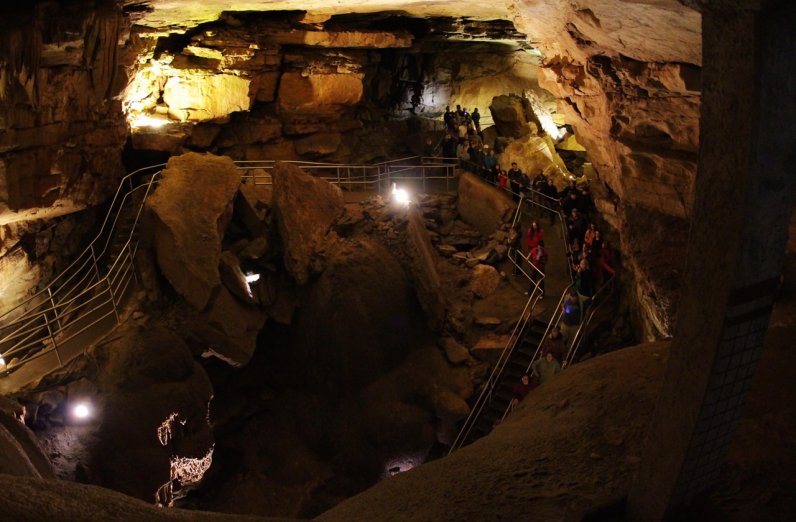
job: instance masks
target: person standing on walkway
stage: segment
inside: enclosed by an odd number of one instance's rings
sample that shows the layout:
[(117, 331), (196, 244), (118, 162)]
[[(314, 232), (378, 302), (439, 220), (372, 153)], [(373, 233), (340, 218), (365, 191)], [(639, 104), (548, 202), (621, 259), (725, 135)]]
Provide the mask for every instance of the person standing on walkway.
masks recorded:
[(486, 171), (486, 179), (492, 183), (496, 183), (497, 176), (498, 160), (494, 149), (490, 149), (488, 145), (484, 145), (485, 156), (484, 159), (484, 167)]
[(477, 107), (475, 107), (471, 116), (472, 122), (474, 125), (476, 132), (480, 133), (481, 131), (480, 122), (480, 118), (481, 116), (479, 112)]
[(544, 281), (545, 275), (545, 268), (547, 260), (547, 254), (544, 245), (544, 241), (542, 240), (530, 251), (529, 258), (532, 266), (531, 269), (531, 276), (532, 282), (526, 295), (530, 295), (533, 291), (535, 286), (538, 284), (541, 291), (541, 297), (544, 297), (545, 293)]
[(544, 356), (548, 353), (552, 353), (555, 358), (563, 364), (566, 354), (566, 349), (563, 337), (559, 326), (555, 326), (544, 340), (541, 349), (542, 356)]
[(545, 236), (544, 231), (539, 225), (537, 221), (533, 221), (528, 229), (526, 233), (525, 240), (525, 251), (529, 253), (538, 245), (544, 241)]
[(511, 405), (512, 409), (523, 400), (528, 393), (538, 386), (535, 382), (531, 381), (529, 375), (525, 373), (522, 377), (520, 382), (513, 387), (512, 392), (512, 398)]
[(552, 353), (548, 352), (545, 356), (538, 359), (532, 364), (533, 373), (538, 376), (540, 384), (543, 384), (553, 376), (561, 371), (561, 366), (560, 362), (556, 360)]
[(582, 306), (577, 292), (575, 288), (571, 288), (562, 306), (561, 332), (567, 349), (571, 348), (571, 344), (581, 322), (582, 316)]
[(517, 162), (512, 162), (511, 167), (507, 174), (513, 199), (515, 202), (519, 202), (520, 198), (521, 185), (523, 180), (524, 175), (518, 167)]
[(508, 244), (513, 261), (514, 259), (512, 270), (512, 275), (519, 275), (523, 263), (522, 248), (522, 236), (520, 223), (518, 222), (513, 227), (509, 233), (508, 240)]

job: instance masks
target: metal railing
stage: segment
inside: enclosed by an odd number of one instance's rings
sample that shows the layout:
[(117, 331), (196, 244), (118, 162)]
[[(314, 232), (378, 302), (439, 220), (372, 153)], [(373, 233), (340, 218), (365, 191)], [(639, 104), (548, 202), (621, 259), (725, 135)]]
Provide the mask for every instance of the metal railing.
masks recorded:
[[(533, 363), (537, 360), (545, 341), (552, 330), (559, 322), (563, 313), (563, 303), (573, 285), (570, 285), (565, 288), (558, 302), (543, 334), (534, 352), (524, 373), (526, 374), (530, 374)], [(500, 419), (500, 423), (508, 416), (513, 406), (513, 405), (510, 401)]]
[[(574, 335), (561, 364), (562, 371), (572, 365), (585, 336), (585, 332), (596, 312), (608, 299), (613, 289), (614, 277), (606, 281), (590, 299), (588, 307)], [(539, 357), (543, 346), (552, 329), (559, 323), (563, 314), (563, 303), (573, 285), (569, 285), (564, 291), (548, 324), (544, 334), (537, 347), (525, 372), (530, 374), (533, 364)], [(511, 411), (513, 406), (510, 402), (501, 417), (501, 423)]]
[[(138, 246), (136, 231), (147, 198), (156, 187), (165, 163), (137, 170), (121, 179), (98, 233), (69, 266), (57, 275), (44, 287), (0, 316), (0, 371), (0, 378), (10, 375), (28, 363), (53, 352), (59, 366), (65, 363), (62, 350), (70, 342), (85, 342), (80, 336), (112, 316), (114, 326), (121, 321), (120, 306), (135, 276), (134, 261)], [(330, 164), (294, 161), (289, 162), (344, 188), (368, 190), (387, 190), (395, 180), (421, 180), (424, 188), (429, 180), (446, 179), (446, 190), (455, 176), (455, 165), (440, 162), (435, 158), (410, 157), (370, 165)], [(243, 182), (251, 182), (256, 185), (271, 185), (271, 172), (276, 161), (236, 161)], [(119, 251), (110, 251), (114, 244)]]
[(575, 334), (568, 350), (562, 362), (562, 369), (572, 365), (585, 336), (586, 328), (590, 325), (591, 321), (595, 314), (608, 300), (614, 287), (614, 281), (615, 277), (612, 276), (609, 280), (605, 282), (589, 300), (588, 308)]
[[(509, 249), (509, 258), (511, 262), (529, 281), (533, 288), (518, 320), (506, 344), (493, 368), (469, 414), (451, 446), (449, 454), (463, 446), (480, 417), (484, 409), (488, 406), (492, 399), (492, 394), (502, 375), (504, 369), (516, 347), (520, 344), (525, 334), (527, 326), (532, 317), (534, 308), (542, 296), (541, 288), (544, 278), (544, 274), (531, 264), (529, 259), (520, 252)], [(515, 254), (519, 254), (523, 260), (528, 261), (531, 267), (536, 270), (541, 276), (539, 280), (534, 282), (532, 277), (523, 268), (524, 263), (516, 263)]]
[[(523, 337), (532, 313), (527, 313), (529, 305), (540, 286), (537, 283), (509, 340), (485, 384), (469, 415), (450, 448), (449, 454), (463, 446), (481, 414), (491, 400), (494, 390), (511, 355)], [(557, 199), (530, 188), (526, 192), (516, 193), (507, 188), (501, 188), (519, 198), (516, 211), (512, 223), (512, 229), (521, 217), (523, 205), (534, 206), (552, 212), (558, 217), (565, 248), (568, 253), (567, 232), (564, 216)], [(574, 279), (569, 261), (569, 256), (564, 256), (566, 272), (569, 276), (570, 283), (565, 289), (547, 325), (545, 332), (531, 358), (526, 373), (531, 372), (531, 366), (538, 357), (542, 347), (550, 332), (561, 319), (563, 302), (569, 291), (574, 285)], [(571, 351), (573, 357), (577, 350), (576, 342), (583, 338), (581, 331), (593, 315), (593, 311), (581, 324), (571, 344), (576, 349)], [(501, 418), (501, 422), (508, 414), (512, 406), (510, 402)], [(498, 184), (487, 179), (480, 178), (485, 182), (501, 189)], [(520, 254), (532, 267), (538, 271), (526, 256)], [(510, 249), (509, 257), (516, 266)], [(529, 277), (520, 266), (525, 276)], [(535, 306), (538, 297), (531, 307)]]

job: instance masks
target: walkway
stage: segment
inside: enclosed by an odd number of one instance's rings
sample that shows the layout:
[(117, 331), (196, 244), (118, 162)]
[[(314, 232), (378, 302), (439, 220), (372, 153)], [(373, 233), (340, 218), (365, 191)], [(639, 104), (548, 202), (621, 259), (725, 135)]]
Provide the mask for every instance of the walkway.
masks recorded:
[[(70, 266), (34, 295), (0, 317), (0, 356), (5, 362), (0, 368), (0, 394), (12, 393), (66, 364), (113, 330), (123, 319), (124, 305), (135, 286), (135, 272), (133, 264), (138, 244), (137, 232), (146, 199), (156, 187), (164, 165), (156, 165), (133, 172), (122, 179), (98, 234)], [(388, 192), (394, 183), (413, 184), (416, 190), (434, 190), (449, 189), (455, 178), (454, 165), (442, 162), (440, 158), (412, 157), (369, 165), (291, 162), (311, 173), (341, 187), (346, 194)], [(244, 182), (269, 185), (274, 161), (236, 161)]]

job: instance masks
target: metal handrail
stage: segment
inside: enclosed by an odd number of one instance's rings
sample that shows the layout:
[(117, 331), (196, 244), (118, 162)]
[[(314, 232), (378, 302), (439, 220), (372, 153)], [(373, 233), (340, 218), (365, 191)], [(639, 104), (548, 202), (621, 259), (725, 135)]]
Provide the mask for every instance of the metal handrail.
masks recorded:
[[(0, 356), (8, 360), (0, 376), (6, 376), (33, 360), (54, 351), (59, 363), (63, 363), (58, 348), (111, 315), (115, 315), (116, 325), (121, 321), (119, 306), (134, 276), (133, 264), (138, 245), (135, 235), (147, 198), (158, 184), (164, 163), (138, 169), (122, 178), (96, 236), (65, 270), (56, 275), (47, 285), (0, 316)], [(391, 181), (393, 169), (402, 174), (401, 179), (422, 179), (425, 186), (426, 179), (452, 179), (455, 174), (452, 164), (428, 164), (423, 157), (414, 156), (373, 164), (329, 164), (314, 162), (290, 161), (306, 170), (335, 170), (335, 175), (331, 182), (351, 186), (361, 184), (381, 187), (384, 180)], [(277, 162), (270, 160), (235, 161), (241, 173), (242, 182), (263, 180), (265, 185), (271, 183), (270, 171)], [(118, 230), (122, 212), (130, 210), (133, 215), (130, 230), (113, 259), (105, 260)], [(444, 176), (426, 176), (426, 167), (445, 167)], [(140, 202), (134, 200), (134, 194), (143, 190)], [(352, 172), (362, 172), (359, 176), (352, 176)], [(405, 164), (415, 160), (419, 165)], [(256, 170), (262, 170), (266, 175), (258, 174)]]
[(541, 297), (540, 286), (544, 278), (544, 273), (541, 280), (534, 282), (523, 269), (521, 265), (516, 263), (512, 256), (509, 256), (510, 262), (519, 268), (534, 286), (534, 290), (530, 294), (521, 314), (507, 342), (482, 389), (465, 422), (451, 446), (449, 454), (464, 445), (471, 431), (476, 424), (485, 407), (490, 403), (492, 394), (501, 376), (504, 369), (517, 345), (520, 343), (528, 323), (532, 317), (533, 310)]
[[(524, 373), (528, 375), (531, 371), (532, 366), (539, 354), (543, 345), (554, 325), (558, 324), (562, 314), (562, 306), (564, 301), (573, 285), (569, 285), (563, 292), (561, 297), (555, 308), (555, 310), (537, 347), (533, 354), (529, 363)], [(512, 403), (510, 402), (507, 406), (500, 420), (502, 422), (509, 414), (512, 408)]]
[[(489, 404), (493, 392), (511, 355), (519, 342), (532, 316), (532, 311), (541, 296), (539, 289), (544, 280), (545, 274), (531, 263), (529, 258), (519, 251), (520, 256), (535, 270), (542, 276), (536, 284), (520, 265), (516, 263), (512, 254), (517, 249), (509, 248), (509, 259), (533, 284), (534, 288), (510, 337), (491, 373), (484, 385), (481, 393), (472, 407), (469, 415), (451, 446), (449, 454), (462, 446), (465, 442), (487, 404)], [(563, 225), (563, 215), (557, 210), (525, 197), (524, 193), (517, 194), (507, 189), (505, 190), (520, 197), (512, 223), (512, 228), (519, 219), (522, 205), (526, 202), (554, 212), (559, 216), (562, 227), (564, 241), (566, 245), (566, 231)], [(500, 190), (499, 186), (495, 183), (482, 178), (487, 183)], [(549, 323), (542, 340), (543, 342), (551, 327)], [(534, 354), (535, 359), (541, 346), (541, 342)], [(528, 307), (532, 301), (531, 313), (527, 313)], [(571, 273), (567, 264), (567, 273)], [(552, 199), (541, 193), (537, 193), (543, 196)], [(517, 331), (521, 334), (515, 337)]]
[(604, 297), (607, 297), (613, 289), (614, 281), (613, 275), (609, 280), (604, 283), (590, 299), (591, 300), (587, 314), (581, 322), (574, 336), (570, 346), (562, 362), (562, 370), (572, 364), (585, 335), (585, 329), (590, 323), (597, 310), (608, 300)]

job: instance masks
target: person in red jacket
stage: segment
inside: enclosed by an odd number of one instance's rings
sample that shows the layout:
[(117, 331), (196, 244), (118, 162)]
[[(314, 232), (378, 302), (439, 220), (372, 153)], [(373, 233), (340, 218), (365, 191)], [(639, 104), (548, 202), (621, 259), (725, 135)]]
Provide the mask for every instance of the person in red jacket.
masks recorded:
[(532, 293), (535, 286), (538, 283), (543, 298), (545, 294), (544, 281), (545, 268), (547, 260), (547, 254), (544, 245), (544, 241), (542, 240), (531, 250), (528, 257), (531, 263), (531, 273), (532, 283), (526, 295)]
[(536, 221), (532, 221), (531, 226), (527, 230), (524, 241), (525, 250), (530, 256), (530, 252), (538, 245), (544, 241), (544, 230), (540, 227)]
[(521, 382), (515, 385), (512, 390), (513, 397), (511, 402), (512, 408), (522, 401), (527, 394), (532, 390), (538, 386), (535, 382), (531, 381), (529, 376), (530, 375), (526, 374), (521, 377)]

